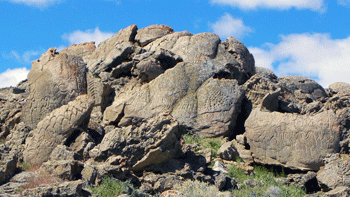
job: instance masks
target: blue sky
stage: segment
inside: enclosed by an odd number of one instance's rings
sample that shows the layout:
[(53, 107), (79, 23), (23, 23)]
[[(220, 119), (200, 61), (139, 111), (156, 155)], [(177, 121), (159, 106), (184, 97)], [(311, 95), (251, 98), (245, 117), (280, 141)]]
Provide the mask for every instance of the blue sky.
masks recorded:
[(271, 68), (279, 77), (292, 74), (308, 76), (316, 80), (326, 88), (332, 83), (340, 81), (350, 83), (350, 0), (186, 0), (169, 1), (161, 0), (0, 0), (0, 87), (14, 86), (21, 80), (25, 79), (31, 66), (31, 61), (37, 59), (52, 46), (61, 49), (70, 45), (90, 41), (101, 42), (120, 30), (135, 23), (140, 29), (153, 24), (162, 24), (170, 26), (176, 31), (188, 30), (192, 33), (213, 32), (219, 35), (223, 41), (229, 36), (233, 36), (243, 42), (254, 56), (257, 66)]

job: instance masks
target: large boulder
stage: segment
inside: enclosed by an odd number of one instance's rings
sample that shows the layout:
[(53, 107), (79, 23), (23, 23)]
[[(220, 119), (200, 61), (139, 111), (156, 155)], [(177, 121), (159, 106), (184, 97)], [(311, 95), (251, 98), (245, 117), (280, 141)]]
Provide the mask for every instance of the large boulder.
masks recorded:
[(216, 78), (216, 74), (224, 72), (230, 74), (230, 69), (216, 61), (205, 57), (197, 61), (189, 63), (178, 63), (174, 68), (170, 69), (150, 82), (116, 97), (112, 106), (106, 108), (105, 114), (110, 114), (104, 118), (104, 123), (109, 124), (117, 119), (109, 119), (106, 117), (113, 117), (111, 114), (116, 114), (115, 118), (119, 118), (120, 124), (134, 117), (149, 118), (153, 117), (162, 112), (168, 111), (182, 124), (195, 130), (195, 131), (207, 136), (216, 136), (229, 135), (231, 130), (235, 125), (236, 118), (240, 110), (240, 105), (245, 92), (241, 89), (236, 80), (228, 78)]
[(338, 82), (334, 83), (329, 86), (329, 90), (331, 93), (332, 94), (350, 94), (350, 85), (349, 83), (341, 82)]
[(84, 62), (82, 58), (78, 56), (68, 55), (65, 53), (58, 53), (55, 48), (50, 48), (47, 52), (42, 55), (39, 60), (33, 61), (31, 70), (28, 75), (28, 82), (30, 85), (30, 94), (23, 108), (22, 120), (29, 126), (34, 129), (39, 121), (40, 121), (53, 110), (67, 104), (70, 101), (74, 100), (77, 96), (87, 93), (86, 84), (86, 72), (87, 70)]
[(61, 53), (65, 53), (69, 55), (78, 56), (82, 57), (85, 63), (86, 63), (91, 54), (95, 51), (96, 47), (94, 42), (89, 42), (85, 43), (79, 44), (74, 44), (66, 48), (59, 52)]
[[(126, 165), (124, 162), (125, 167), (130, 168), (136, 171), (141, 170), (148, 165), (161, 163), (178, 156), (181, 152), (181, 146), (179, 140), (180, 137), (179, 128), (177, 121), (167, 114), (161, 114), (153, 118), (142, 120), (134, 120), (133, 124), (129, 126), (115, 129), (107, 133), (100, 144), (90, 151), (90, 156), (98, 161), (103, 161), (110, 157), (113, 157), (118, 154), (127, 160)], [(124, 165), (121, 163), (115, 163), (115, 165)]]
[(146, 27), (139, 30), (138, 31), (136, 36), (135, 39), (140, 45), (142, 47), (146, 46), (146, 45), (155, 40), (158, 38), (159, 38), (173, 32), (174, 31), (171, 27), (164, 25), (152, 25), (147, 27)]
[(63, 106), (57, 109), (52, 112), (41, 121), (38, 124), (37, 128), (30, 133), (26, 141), (26, 146), (23, 154), (25, 162), (33, 164), (40, 164), (48, 160), (51, 153), (58, 145), (66, 143), (67, 139), (72, 135), (74, 131), (86, 128), (94, 102), (93, 100), (88, 97), (88, 95), (81, 95), (74, 100)]
[(339, 152), (340, 148), (339, 142), (341, 138), (340, 133), (340, 128), (335, 114), (332, 110), (328, 110), (312, 115), (302, 115), (287, 113), (261, 111), (259, 108), (254, 109), (245, 123), (246, 131), (245, 135), (246, 137), (255, 161), (266, 164), (279, 165), (295, 169), (318, 171), (323, 164), (323, 160), (327, 154)]
[(42, 197), (47, 196), (63, 196), (68, 197), (83, 196), (83, 184), (81, 180), (76, 180), (78, 181), (73, 181), (65, 182), (53, 185), (44, 185), (36, 188), (26, 189), (23, 191), (21, 196), (38, 196)]
[(90, 55), (89, 60), (87, 64), (88, 69), (94, 74), (98, 75), (102, 72), (117, 66), (120, 63), (126, 59), (128, 59), (128, 55), (134, 52), (134, 48), (133, 43), (135, 40), (135, 36), (137, 32), (137, 25), (132, 25), (121, 30), (110, 38), (100, 43), (96, 50)]

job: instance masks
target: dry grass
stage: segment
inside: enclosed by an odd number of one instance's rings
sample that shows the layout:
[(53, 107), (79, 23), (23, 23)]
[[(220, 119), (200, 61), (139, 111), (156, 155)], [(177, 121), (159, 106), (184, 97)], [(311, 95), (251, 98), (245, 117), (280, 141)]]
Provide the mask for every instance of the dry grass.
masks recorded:
[(201, 182), (197, 180), (193, 181), (192, 180), (188, 180), (179, 185), (175, 185), (174, 189), (182, 193), (184, 196), (189, 197), (210, 197), (219, 196), (220, 193), (217, 187), (216, 186), (207, 184), (208, 183)]
[(61, 181), (60, 179), (49, 174), (44, 174), (46, 175), (40, 174), (42, 175), (35, 175), (30, 178), (28, 184), (22, 188), (23, 191), (27, 189), (31, 189), (46, 185), (51, 185), (59, 183)]
[(23, 170), (29, 172), (34, 172), (38, 170), (41, 166), (43, 164), (29, 164), (25, 162), (22, 162), (20, 166), (19, 167)]
[(37, 171), (41, 166), (41, 164), (37, 164), (33, 165), (23, 162), (20, 167), (21, 167), (22, 170), (29, 172), (33, 172), (33, 175), (28, 179), (28, 183), (24, 186), (18, 189), (18, 192), (22, 195), (23, 190), (32, 189), (43, 186), (48, 185), (53, 185), (62, 182), (61, 178), (60, 180), (59, 178), (47, 173), (38, 173)]

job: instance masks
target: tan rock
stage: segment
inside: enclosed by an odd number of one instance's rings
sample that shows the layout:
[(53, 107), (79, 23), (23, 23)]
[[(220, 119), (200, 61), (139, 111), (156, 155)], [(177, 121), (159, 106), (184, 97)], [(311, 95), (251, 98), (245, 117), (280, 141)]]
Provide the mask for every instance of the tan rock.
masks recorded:
[(147, 27), (146, 27), (139, 30), (138, 31), (136, 35), (135, 39), (140, 45), (142, 47), (146, 46), (148, 44), (156, 39), (171, 33), (175, 31), (170, 27), (165, 25), (152, 25)]
[(34, 129), (39, 121), (40, 121), (53, 110), (67, 104), (70, 101), (74, 100), (77, 96), (87, 93), (86, 84), (86, 68), (82, 58), (77, 56), (68, 55), (64, 53), (57, 53), (55, 48), (50, 48), (47, 52), (42, 55), (39, 60), (33, 61), (31, 70), (28, 75), (28, 82), (30, 85), (30, 94), (23, 108), (22, 119), (27, 125)]
[(275, 112), (263, 112), (258, 109), (254, 109), (245, 123), (246, 131), (245, 135), (246, 137), (255, 161), (266, 164), (281, 165), (295, 169), (308, 170), (319, 170), (323, 164), (323, 160), (328, 153), (335, 153), (339, 151), (340, 129), (335, 115), (333, 111), (326, 111), (313, 115), (303, 115)]
[(38, 124), (37, 128), (30, 133), (30, 137), (27, 138), (26, 143), (26, 147), (23, 153), (24, 159), (27, 163), (35, 164), (39, 164), (48, 160), (49, 156), (53, 150), (57, 146), (64, 143), (67, 139), (75, 130), (87, 125), (94, 102), (94, 101), (89, 98), (88, 95), (81, 95), (74, 100), (63, 106), (57, 109), (52, 112), (41, 121)]

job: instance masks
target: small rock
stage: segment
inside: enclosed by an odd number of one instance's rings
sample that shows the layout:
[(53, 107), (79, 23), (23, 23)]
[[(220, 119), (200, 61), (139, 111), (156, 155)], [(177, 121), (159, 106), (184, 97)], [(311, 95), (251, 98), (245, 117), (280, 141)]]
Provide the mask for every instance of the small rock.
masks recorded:
[(232, 142), (227, 142), (223, 144), (217, 152), (217, 155), (221, 158), (225, 160), (235, 160), (238, 155), (239, 157), (239, 154), (235, 148)]
[(266, 196), (269, 197), (276, 197), (281, 196), (281, 191), (282, 193), (281, 189), (276, 186), (272, 186), (270, 187), (269, 187), (265, 193)]
[(212, 169), (215, 171), (222, 172), (226, 174), (228, 173), (228, 169), (223, 163), (219, 161), (215, 161), (214, 165)]

